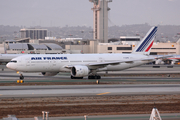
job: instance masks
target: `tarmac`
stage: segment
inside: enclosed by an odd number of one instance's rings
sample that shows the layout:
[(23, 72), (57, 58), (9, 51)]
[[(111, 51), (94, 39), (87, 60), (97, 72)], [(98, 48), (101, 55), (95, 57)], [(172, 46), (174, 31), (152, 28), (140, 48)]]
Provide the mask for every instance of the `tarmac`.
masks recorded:
[[(164, 100), (170, 99), (169, 100), (170, 101), (174, 100), (174, 96), (172, 100), (170, 96), (174, 95), (180, 95), (180, 82), (179, 65), (172, 66), (162, 65), (158, 66), (146, 65), (122, 71), (112, 72), (101, 72), (98, 74), (102, 75), (102, 79), (100, 81), (100, 85), (96, 85), (95, 80), (88, 80), (86, 76), (83, 80), (70, 80), (70, 73), (60, 73), (53, 77), (49, 77), (41, 75), (41, 73), (24, 73), (25, 79), (25, 83), (21, 84), (17, 84), (16, 81), (20, 76), (15, 72), (5, 68), (0, 73), (0, 101), (7, 99), (10, 102), (12, 98), (17, 99), (17, 105), (24, 105), (26, 103), (18, 103), (18, 99), (24, 99), (32, 97), (32, 100), (39, 97), (44, 98), (59, 97), (57, 98), (67, 97), (67, 99), (74, 97), (78, 98), (85, 97), (97, 96), (101, 98), (103, 97), (122, 96), (121, 100), (126, 96), (137, 96), (139, 106), (143, 105), (143, 102), (139, 103), (142, 100), (140, 96), (154, 96), (154, 100), (156, 95), (166, 96), (165, 98), (161, 98), (164, 101), (160, 100), (157, 104), (162, 103), (165, 105), (167, 105)], [(127, 115), (103, 115), (83, 114), (88, 116), (87, 120), (145, 120), (149, 119), (151, 110), (148, 114), (131, 114), (131, 112)], [(162, 109), (159, 110), (163, 120), (180, 120), (180, 113), (161, 113)], [(64, 117), (50, 117), (49, 120), (85, 120), (84, 116), (81, 114), (80, 116)], [(31, 118), (19, 118), (19, 120), (35, 120), (32, 116)], [(42, 116), (41, 109), (39, 112), (39, 116)], [(129, 104), (130, 103), (135, 104), (131, 101), (127, 100)], [(7, 110), (6, 108), (1, 108), (1, 110)], [(97, 103), (93, 102), (95, 104), (100, 105), (102, 104)], [(52, 112), (50, 111), (49, 115), (52, 115)], [(176, 100), (178, 101), (178, 97)], [(50, 103), (53, 101), (49, 101)], [(2, 107), (3, 102), (1, 106)]]

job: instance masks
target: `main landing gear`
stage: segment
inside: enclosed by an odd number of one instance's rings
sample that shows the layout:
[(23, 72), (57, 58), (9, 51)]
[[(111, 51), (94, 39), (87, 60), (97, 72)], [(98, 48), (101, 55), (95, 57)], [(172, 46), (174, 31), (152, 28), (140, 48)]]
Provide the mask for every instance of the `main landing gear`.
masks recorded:
[(83, 77), (75, 77), (71, 75), (71, 79), (83, 79)]
[(101, 79), (101, 76), (97, 75), (91, 75), (87, 77), (89, 78), (87, 79)]
[[(90, 75), (89, 74), (88, 79), (101, 79), (101, 76), (97, 75)], [(83, 79), (83, 77), (75, 77), (71, 75), (71, 79)], [(100, 80), (96, 80), (96, 83), (99, 84)]]
[[(101, 76), (97, 75), (92, 75), (88, 76), (88, 79), (101, 79)], [(96, 80), (96, 83), (99, 84), (100, 82), (100, 80)]]

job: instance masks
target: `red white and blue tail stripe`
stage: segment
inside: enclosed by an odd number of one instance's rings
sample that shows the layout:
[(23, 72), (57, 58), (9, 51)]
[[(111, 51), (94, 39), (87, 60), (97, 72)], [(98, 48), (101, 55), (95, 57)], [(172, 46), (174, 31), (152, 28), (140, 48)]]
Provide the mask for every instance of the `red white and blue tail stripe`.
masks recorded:
[(143, 39), (142, 41), (141, 39), (141, 41), (133, 51), (132, 53), (135, 54), (144, 54), (149, 55), (151, 48), (153, 44), (154, 40), (157, 30), (157, 26), (151, 28)]

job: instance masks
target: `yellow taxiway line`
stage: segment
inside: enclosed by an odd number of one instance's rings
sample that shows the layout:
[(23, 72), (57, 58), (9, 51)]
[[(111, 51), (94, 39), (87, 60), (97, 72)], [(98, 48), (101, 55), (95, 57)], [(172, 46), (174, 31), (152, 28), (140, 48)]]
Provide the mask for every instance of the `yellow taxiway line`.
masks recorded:
[(106, 93), (101, 93), (95, 95), (100, 95), (109, 94), (111, 92), (104, 92)]

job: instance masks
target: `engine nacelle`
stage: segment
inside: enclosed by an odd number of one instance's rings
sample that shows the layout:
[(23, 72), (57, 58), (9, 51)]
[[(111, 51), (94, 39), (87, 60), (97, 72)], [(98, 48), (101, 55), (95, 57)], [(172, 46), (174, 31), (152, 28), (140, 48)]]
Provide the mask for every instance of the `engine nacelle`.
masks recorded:
[(81, 77), (88, 76), (88, 75), (90, 71), (88, 67), (86, 66), (76, 65), (78, 66), (73, 66), (71, 69), (71, 75), (74, 77)]
[(58, 72), (42, 72), (42, 75), (47, 76), (54, 76), (58, 74)]
[(159, 59), (155, 61), (155, 64), (158, 64), (156, 65), (160, 64), (164, 64), (164, 61), (161, 59)]

